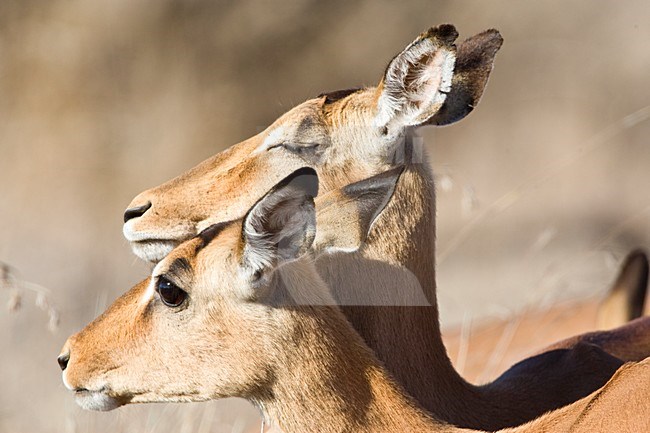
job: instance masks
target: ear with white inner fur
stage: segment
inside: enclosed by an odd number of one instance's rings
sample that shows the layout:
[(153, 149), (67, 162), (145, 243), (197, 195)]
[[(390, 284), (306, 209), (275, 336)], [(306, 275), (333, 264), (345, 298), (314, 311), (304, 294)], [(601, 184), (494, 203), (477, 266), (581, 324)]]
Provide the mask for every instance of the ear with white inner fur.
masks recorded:
[(382, 212), (390, 200), (404, 167), (399, 167), (364, 180), (348, 185), (340, 190), (332, 191), (317, 198), (317, 213), (316, 218), (318, 230), (314, 241), (313, 248), (316, 254), (326, 254), (338, 252), (350, 252), (358, 250), (366, 240), (374, 222)]
[(252, 207), (244, 218), (242, 235), (244, 243), (242, 262), (243, 267), (252, 275), (261, 273), (284, 262), (294, 260), (305, 254), (311, 246), (315, 236), (316, 228), (314, 198), (318, 192), (318, 179), (315, 171), (310, 168), (303, 168), (296, 171), (279, 183)]
[(375, 121), (375, 126), (386, 131), (399, 130), (405, 127), (423, 124), (436, 114), (442, 106), (451, 87), (457, 48), (453, 43), (459, 35), (453, 25), (444, 24), (427, 30), (391, 60), (377, 89), (378, 95)]

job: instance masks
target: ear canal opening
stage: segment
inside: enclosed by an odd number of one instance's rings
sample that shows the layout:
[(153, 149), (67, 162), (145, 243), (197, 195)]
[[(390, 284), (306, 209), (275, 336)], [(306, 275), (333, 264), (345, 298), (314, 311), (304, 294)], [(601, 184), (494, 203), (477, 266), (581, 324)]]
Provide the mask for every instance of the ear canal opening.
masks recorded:
[(303, 167), (294, 171), (274, 186), (265, 196), (285, 187), (299, 178), (304, 177), (304, 182), (300, 182), (300, 185), (305, 187), (306, 194), (316, 197), (318, 195), (319, 187), (317, 172), (312, 167)]
[(295, 259), (304, 254), (311, 245), (315, 235), (315, 220), (314, 197), (318, 192), (318, 178), (314, 168), (304, 167), (293, 172), (277, 184), (251, 207), (244, 218), (242, 226), (242, 239), (244, 246), (242, 260), (252, 272), (272, 267), (283, 261)]
[(380, 129), (390, 125), (402, 127), (416, 126), (424, 123), (438, 111), (444, 102), (451, 85), (454, 68), (456, 48), (454, 42), (458, 35), (453, 25), (445, 24), (430, 29), (422, 34), (390, 61), (378, 88), (377, 111), (374, 124)]
[(287, 176), (275, 185), (263, 196), (258, 199), (244, 215), (243, 220), (246, 221), (253, 210), (261, 202), (269, 196), (274, 193), (290, 184), (294, 179), (300, 176), (315, 177), (315, 181), (310, 185), (306, 185), (308, 194), (315, 198), (318, 195), (319, 185), (317, 172), (312, 167), (303, 167), (296, 170)]

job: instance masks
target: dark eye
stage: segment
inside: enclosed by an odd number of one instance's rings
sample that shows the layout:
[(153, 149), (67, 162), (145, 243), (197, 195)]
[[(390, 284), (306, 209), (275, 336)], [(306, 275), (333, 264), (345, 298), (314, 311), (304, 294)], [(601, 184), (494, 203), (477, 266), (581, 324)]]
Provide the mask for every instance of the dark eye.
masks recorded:
[(163, 303), (164, 304), (169, 307), (178, 307), (184, 302), (187, 297), (187, 293), (181, 289), (176, 285), (164, 277), (159, 277), (156, 287), (156, 291), (158, 292)]

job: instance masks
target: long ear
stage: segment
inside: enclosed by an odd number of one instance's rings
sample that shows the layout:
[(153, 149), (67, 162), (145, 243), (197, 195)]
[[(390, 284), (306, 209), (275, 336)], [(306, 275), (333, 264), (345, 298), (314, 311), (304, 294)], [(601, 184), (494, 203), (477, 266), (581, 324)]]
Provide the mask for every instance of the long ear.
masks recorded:
[(597, 318), (598, 328), (604, 330), (616, 328), (643, 315), (648, 287), (649, 267), (648, 257), (643, 250), (637, 249), (628, 254), (623, 264), (616, 280), (609, 292), (599, 306)]
[(504, 40), (496, 29), (490, 29), (467, 39), (458, 46), (455, 67), (451, 85), (451, 90), (448, 94), (444, 103), (439, 111), (426, 123), (440, 126), (450, 124), (460, 120), (469, 114), (478, 103), (482, 95), (493, 67), (495, 57)]
[(318, 179), (315, 171), (310, 168), (303, 168), (294, 172), (278, 184), (253, 206), (244, 218), (242, 236), (244, 244), (242, 259), (242, 264), (251, 274), (258, 273), (287, 261), (293, 260), (300, 257), (310, 248), (315, 236), (316, 229), (314, 197), (318, 194)]
[(332, 191), (322, 196), (317, 198), (317, 222), (318, 230), (313, 246), (316, 253), (331, 253), (339, 251), (351, 252), (357, 250), (365, 241), (373, 223), (391, 199), (403, 168), (400, 167), (349, 185), (340, 190)]
[(452, 25), (441, 25), (424, 33), (391, 61), (378, 88), (377, 114), (375, 118), (376, 127), (391, 129), (431, 124), (440, 126), (450, 124), (460, 120), (470, 113), (480, 100), (492, 69), (495, 56), (504, 41), (497, 30), (490, 29), (467, 39), (457, 47), (453, 44), (458, 34)]
[(376, 127), (388, 130), (423, 124), (439, 111), (451, 87), (456, 55), (455, 39), (459, 36), (453, 25), (445, 24), (430, 29), (422, 34), (391, 60), (377, 89), (378, 98), (374, 122)]

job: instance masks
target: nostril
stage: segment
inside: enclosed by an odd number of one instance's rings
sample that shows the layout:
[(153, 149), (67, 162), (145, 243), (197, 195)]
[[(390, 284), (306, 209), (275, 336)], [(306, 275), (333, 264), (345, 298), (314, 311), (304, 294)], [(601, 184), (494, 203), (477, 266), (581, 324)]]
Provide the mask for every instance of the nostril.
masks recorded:
[(66, 369), (70, 358), (69, 352), (64, 354), (60, 355), (57, 359), (59, 365), (62, 371)]
[(138, 218), (145, 214), (147, 210), (151, 208), (152, 204), (150, 201), (143, 205), (127, 209), (124, 214), (124, 221), (125, 223), (134, 218)]

